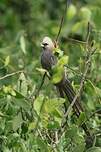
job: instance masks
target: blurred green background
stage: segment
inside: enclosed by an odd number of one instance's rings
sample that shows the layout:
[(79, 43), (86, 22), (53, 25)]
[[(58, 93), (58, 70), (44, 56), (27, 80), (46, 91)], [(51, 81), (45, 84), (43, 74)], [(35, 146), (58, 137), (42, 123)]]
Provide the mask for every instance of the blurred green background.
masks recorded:
[[(1, 75), (5, 75), (8, 69), (9, 70), (14, 70), (20, 69), (27, 68), (30, 74), (34, 75), (35, 71), (35, 66), (40, 63), (39, 57), (41, 52), (40, 45), (41, 41), (44, 36), (50, 36), (53, 40), (56, 38), (59, 28), (60, 20), (64, 10), (65, 6), (65, 1), (63, 0), (54, 0), (49, 1), (45, 0), (44, 1), (40, 0), (34, 1), (36, 0), (29, 0), (31, 1), (25, 0), (18, 1), (16, 0), (1, 0), (0, 3), (0, 54), (1, 60), (0, 64), (2, 68), (3, 64), (2, 60), (6, 60), (5, 59), (8, 55), (10, 59), (10, 64), (11, 68), (7, 66), (1, 69), (0, 72)], [(80, 59), (84, 54), (85, 53), (81, 51), (81, 48), (77, 45), (69, 43), (65, 40), (68, 36), (79, 40), (85, 40), (87, 31), (87, 26), (89, 19), (93, 27), (92, 33), (93, 37), (97, 42), (101, 42), (101, 37), (100, 30), (101, 24), (100, 20), (101, 16), (101, 12), (100, 10), (101, 4), (100, 0), (96, 0), (96, 2), (92, 2), (91, 0), (83, 0), (79, 1), (75, 0), (76, 1), (72, 1), (72, 4), (68, 11), (68, 13), (66, 13), (65, 20), (62, 30), (60, 38), (60, 46), (70, 58), (70, 63), (74, 66), (78, 66)], [(25, 45), (24, 48), (23, 47), (22, 49), (23, 45)], [(35, 77), (32, 78), (35, 79)]]
[[(36, 120), (36, 115), (32, 114), (30, 110), (30, 101), (26, 102), (23, 100), (34, 92), (35, 95), (36, 90), (39, 86), (42, 78), (42, 75), (35, 69), (41, 67), (40, 62), (41, 49), (40, 44), (44, 36), (50, 36), (54, 41), (56, 37), (59, 29), (61, 17), (63, 13), (66, 4), (65, 0), (0, 0), (0, 79), (0, 144), (0, 148), (2, 152), (18, 152), (22, 151), (27, 152), (36, 152), (39, 150), (35, 146), (39, 147), (46, 150), (41, 150), (41, 152), (45, 152), (52, 151), (52, 145), (48, 145), (49, 142), (46, 135), (43, 137), (48, 141), (44, 144), (42, 140), (31, 134), (29, 134), (30, 127), (32, 128), (34, 127), (32, 122)], [(95, 46), (97, 49), (95, 54), (93, 55), (91, 67), (88, 76), (88, 81), (86, 81), (83, 94), (82, 95), (83, 103), (86, 110), (86, 114), (89, 115), (93, 112), (100, 109), (101, 99), (101, 32), (101, 0), (91, 1), (93, 0), (72, 0), (72, 3), (66, 13), (64, 22), (60, 36), (59, 41), (59, 46), (69, 58), (68, 66), (73, 69), (72, 71), (68, 68), (67, 70), (68, 76), (77, 90), (81, 77), (77, 74), (83, 72), (84, 64), (84, 58), (86, 54), (86, 51), (84, 46), (78, 43), (68, 41), (67, 38), (72, 38), (81, 41), (85, 41), (86, 39), (88, 22), (90, 22), (92, 28), (91, 31), (91, 41), (93, 41)], [(101, 131), (100, 133), (101, 125), (101, 112), (96, 114), (89, 120), (88, 125), (91, 129), (96, 135), (96, 140), (95, 145), (99, 147), (101, 146)], [(41, 97), (45, 96), (50, 99), (57, 96), (56, 92), (52, 85), (51, 85), (47, 79), (41, 91)], [(3, 79), (1, 78), (8, 74), (22, 70), (25, 72), (17, 74)], [(44, 131), (41, 125), (41, 131), (44, 136)], [(63, 146), (61, 138), (61, 143), (58, 148)], [(80, 152), (83, 152), (84, 148), (84, 144), (83, 146)], [(68, 152), (75, 151), (75, 145), (74, 147), (74, 151), (70, 149)], [(24, 114), (25, 120), (23, 118), (22, 113)], [(79, 140), (83, 142), (80, 136)], [(59, 152), (66, 151), (60, 148), (62, 150)], [(48, 130), (48, 127), (44, 128), (44, 129)], [(32, 115), (35, 115), (33, 120)], [(30, 145), (35, 145), (31, 147), (30, 149)], [(55, 127), (51, 128), (55, 130)], [(75, 144), (80, 144), (80, 142)]]

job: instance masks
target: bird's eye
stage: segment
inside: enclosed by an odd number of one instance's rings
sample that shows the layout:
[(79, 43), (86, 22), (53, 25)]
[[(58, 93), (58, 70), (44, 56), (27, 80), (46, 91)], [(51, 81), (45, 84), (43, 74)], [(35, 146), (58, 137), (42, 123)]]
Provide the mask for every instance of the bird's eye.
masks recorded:
[(45, 43), (42, 45), (46, 46), (49, 44)]

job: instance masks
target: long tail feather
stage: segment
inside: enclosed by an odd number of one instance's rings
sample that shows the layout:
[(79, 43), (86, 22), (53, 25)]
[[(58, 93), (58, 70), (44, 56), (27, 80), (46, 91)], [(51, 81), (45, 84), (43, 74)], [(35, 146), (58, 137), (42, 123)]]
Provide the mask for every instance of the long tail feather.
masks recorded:
[[(58, 86), (58, 89), (60, 93), (61, 98), (62, 97), (64, 97), (64, 92), (67, 97), (70, 103), (71, 104), (75, 96), (75, 92), (69, 80), (67, 79), (66, 78), (62, 84)], [(84, 111), (80, 103), (79, 99), (77, 99), (73, 107), (73, 109), (77, 117), (79, 117), (81, 112), (83, 112)], [(87, 136), (91, 136), (90, 132), (88, 128), (84, 122), (82, 125), (82, 127), (87, 135)]]

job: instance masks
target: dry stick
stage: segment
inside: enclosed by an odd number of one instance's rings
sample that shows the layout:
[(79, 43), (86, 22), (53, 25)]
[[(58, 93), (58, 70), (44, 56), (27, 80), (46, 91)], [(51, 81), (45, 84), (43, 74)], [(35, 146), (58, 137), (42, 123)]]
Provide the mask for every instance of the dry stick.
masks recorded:
[(38, 129), (37, 131), (43, 141), (45, 140), (42, 134), (41, 135), (41, 131)]
[(2, 80), (6, 78), (10, 77), (17, 74), (24, 72), (25, 71), (17, 71), (6, 75), (2, 77), (0, 77), (0, 80)]
[(67, 113), (66, 111), (65, 117), (67, 117), (71, 111), (71, 110), (75, 103), (77, 99), (80, 95), (83, 87), (84, 85), (84, 81), (85, 83), (87, 73), (88, 73), (90, 63), (89, 65), (90, 61), (90, 59), (89, 59), (86, 64), (86, 68), (82, 77), (81, 84), (80, 82), (80, 87), (72, 102), (68, 108)]
[[(54, 143), (55, 147), (52, 147), (54, 152), (60, 151), (58, 150), (57, 143), (50, 136), (46, 130), (46, 135), (50, 141), (51, 143), (50, 145), (52, 144), (53, 145)], [(55, 149), (57, 149), (55, 150)], [(56, 151), (57, 150), (57, 151)]]
[(65, 38), (67, 42), (68, 41), (72, 43), (76, 43), (84, 45), (88, 42), (84, 41), (82, 41), (71, 38)]
[(37, 131), (42, 140), (50, 146), (50, 145), (45, 139), (45, 137), (44, 137), (39, 129), (37, 129)]
[(72, 0), (66, 0), (66, 6), (63, 13), (60, 23), (59, 30), (56, 38), (56, 42), (58, 42), (59, 36), (61, 32), (64, 20), (66, 12), (67, 12), (67, 8), (69, 8), (71, 1)]
[(83, 73), (80, 72), (75, 70), (69, 66), (67, 65), (64, 66), (69, 69), (78, 76), (81, 77), (82, 77)]
[(91, 59), (92, 53), (93, 51), (94, 53), (95, 49), (93, 50), (89, 50), (92, 48), (88, 49), (88, 44), (90, 33), (90, 25), (88, 22), (88, 29), (86, 43), (87, 41), (86, 48), (87, 52), (88, 50), (87, 54), (88, 53), (85, 65), (85, 69), (81, 80), (80, 87), (72, 102), (69, 107), (68, 106), (67, 112), (66, 112), (64, 117), (66, 118), (69, 114), (71, 112), (72, 108), (74, 105), (77, 99), (77, 98), (81, 96), (82, 88), (83, 90), (84, 83), (86, 79), (87, 74), (89, 69)]

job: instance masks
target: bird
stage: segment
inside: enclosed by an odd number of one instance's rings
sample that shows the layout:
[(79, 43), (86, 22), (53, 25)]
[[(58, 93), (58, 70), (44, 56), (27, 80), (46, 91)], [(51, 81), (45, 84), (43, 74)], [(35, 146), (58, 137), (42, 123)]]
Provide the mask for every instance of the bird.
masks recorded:
[[(44, 37), (41, 43), (42, 50), (41, 57), (41, 62), (42, 68), (46, 69), (49, 73), (51, 77), (52, 75), (52, 71), (51, 73), (53, 66), (55, 66), (57, 64), (58, 60), (54, 53), (54, 50), (56, 46), (55, 44), (50, 37), (46, 36), (47, 37)], [(72, 86), (70, 81), (65, 73), (65, 70), (64, 70), (62, 79), (56, 84), (54, 84), (59, 91), (61, 97), (64, 98), (65, 96), (67, 97), (70, 104), (71, 104), (76, 94)], [(84, 110), (79, 100), (79, 98), (77, 98), (76, 101), (73, 106), (73, 109), (77, 117), (79, 118), (79, 117), (82, 111), (83, 113), (84, 111)], [(91, 137), (91, 134), (86, 124), (87, 123), (83, 123), (81, 127), (82, 127), (85, 132), (87, 136)]]

